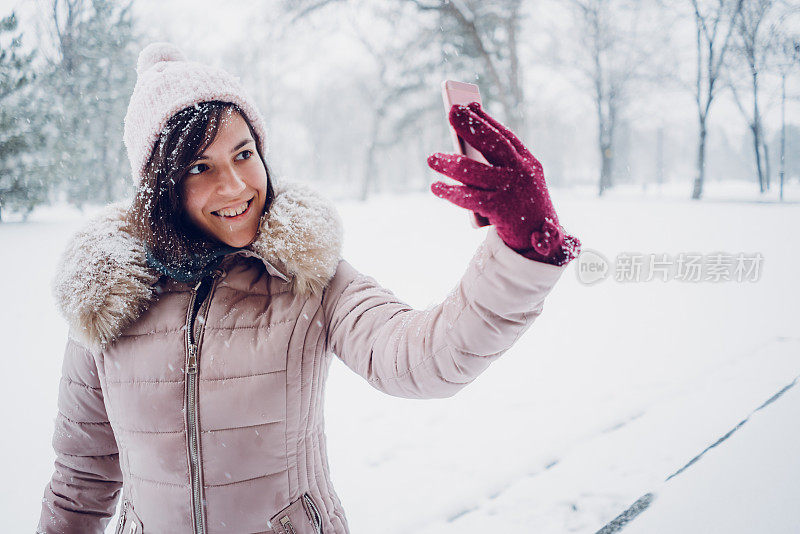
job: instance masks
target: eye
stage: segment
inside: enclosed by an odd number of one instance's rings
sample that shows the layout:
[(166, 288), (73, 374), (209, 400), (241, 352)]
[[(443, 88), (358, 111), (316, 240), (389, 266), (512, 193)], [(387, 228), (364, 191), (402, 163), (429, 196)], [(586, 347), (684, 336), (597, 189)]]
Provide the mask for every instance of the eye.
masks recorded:
[(196, 171), (192, 170), (201, 167), (206, 167), (208, 166), (202, 163), (201, 163), (193, 166), (189, 168), (187, 172), (190, 174), (195, 174), (195, 175), (199, 174), (203, 172), (202, 170)]
[(252, 151), (248, 149), (241, 152), (237, 155), (237, 160), (238, 158), (238, 157), (244, 155), (242, 154), (247, 154), (247, 157), (242, 159), (250, 159), (250, 156), (251, 158), (253, 153)]

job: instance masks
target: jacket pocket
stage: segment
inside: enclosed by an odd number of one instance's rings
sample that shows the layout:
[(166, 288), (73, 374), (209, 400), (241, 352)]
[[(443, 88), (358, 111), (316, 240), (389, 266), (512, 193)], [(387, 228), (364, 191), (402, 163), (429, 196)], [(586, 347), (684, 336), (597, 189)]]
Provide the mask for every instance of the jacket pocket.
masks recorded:
[(129, 500), (125, 499), (122, 504), (119, 521), (114, 534), (142, 534), (143, 530), (142, 522), (135, 513), (132, 503)]
[(323, 534), (322, 523), (322, 517), (313, 499), (309, 493), (304, 493), (300, 497), (269, 519), (268, 526), (274, 534)]

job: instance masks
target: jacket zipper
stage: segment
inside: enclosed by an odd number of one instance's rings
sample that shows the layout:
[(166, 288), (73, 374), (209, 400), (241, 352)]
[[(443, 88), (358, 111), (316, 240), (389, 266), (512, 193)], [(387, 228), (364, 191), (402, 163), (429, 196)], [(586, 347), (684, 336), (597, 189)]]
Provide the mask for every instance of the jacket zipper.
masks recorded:
[(206, 318), (217, 280), (222, 271), (216, 270), (212, 276), (212, 285), (203, 303), (203, 308), (200, 314), (199, 327), (196, 335), (194, 335), (194, 309), (198, 291), (205, 279), (201, 279), (193, 289), (187, 311), (186, 328), (187, 363), (186, 367), (187, 383), (186, 413), (189, 442), (190, 473), (192, 493), (192, 506), (194, 521), (194, 534), (205, 534), (205, 525), (204, 520), (205, 512), (202, 500), (201, 467), (201, 456), (199, 451), (200, 435), (197, 414), (197, 403), (199, 346), (205, 326)]
[(322, 522), (321, 515), (314, 502), (310, 495), (304, 492), (303, 497), (309, 506), (312, 512), (310, 515), (313, 516), (309, 519), (311, 519), (316, 533), (322, 534)]

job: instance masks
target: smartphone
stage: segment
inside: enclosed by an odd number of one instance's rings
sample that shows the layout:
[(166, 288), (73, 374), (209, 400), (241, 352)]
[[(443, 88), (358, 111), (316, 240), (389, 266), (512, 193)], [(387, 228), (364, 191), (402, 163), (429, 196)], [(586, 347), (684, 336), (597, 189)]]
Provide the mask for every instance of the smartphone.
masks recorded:
[[(444, 80), (441, 85), (446, 116), (449, 117), (449, 112), (453, 105), (458, 104), (468, 104), (472, 102), (482, 103), (478, 86), (474, 84), (467, 83), (450, 80)], [(450, 129), (455, 149), (459, 153), (472, 159), (482, 163), (489, 164), (482, 154), (458, 135), (448, 120), (448, 125)], [(475, 228), (480, 228), (491, 224), (488, 219), (473, 211), (470, 216), (471, 225)]]

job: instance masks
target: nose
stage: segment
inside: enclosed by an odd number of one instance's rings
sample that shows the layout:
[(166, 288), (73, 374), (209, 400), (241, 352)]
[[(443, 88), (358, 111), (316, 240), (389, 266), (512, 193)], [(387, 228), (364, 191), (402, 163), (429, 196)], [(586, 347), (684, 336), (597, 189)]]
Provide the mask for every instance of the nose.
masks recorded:
[(233, 198), (238, 196), (246, 189), (247, 185), (244, 180), (235, 169), (229, 168), (222, 172), (218, 186), (218, 194), (221, 196), (229, 197)]

